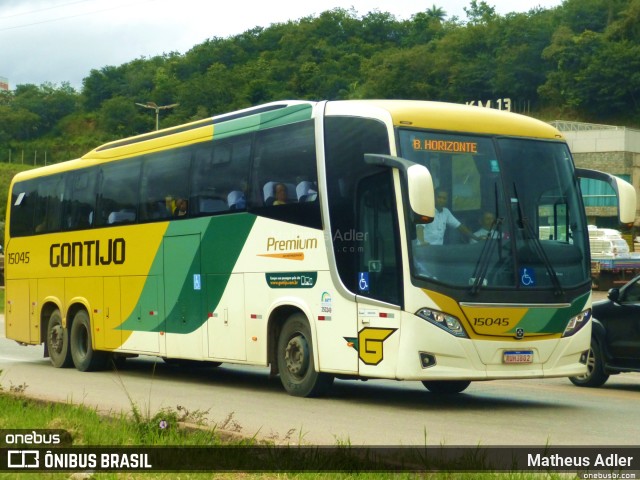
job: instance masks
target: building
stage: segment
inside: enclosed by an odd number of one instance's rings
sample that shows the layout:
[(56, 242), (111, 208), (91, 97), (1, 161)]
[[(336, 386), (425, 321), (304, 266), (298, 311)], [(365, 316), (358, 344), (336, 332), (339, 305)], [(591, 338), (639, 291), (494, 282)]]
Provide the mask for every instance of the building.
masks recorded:
[(9, 83), (7, 78), (5, 77), (0, 76), (0, 90), (8, 91), (9, 89)]
[[(639, 194), (637, 200), (635, 229), (640, 232), (640, 130), (623, 127), (563, 121), (555, 121), (550, 123), (561, 131), (565, 137), (572, 153), (577, 167), (598, 170), (613, 174), (631, 183)], [(616, 210), (611, 200), (611, 192), (607, 192), (592, 183), (583, 181), (582, 185), (586, 208), (590, 223), (603, 227), (619, 228), (616, 218)]]

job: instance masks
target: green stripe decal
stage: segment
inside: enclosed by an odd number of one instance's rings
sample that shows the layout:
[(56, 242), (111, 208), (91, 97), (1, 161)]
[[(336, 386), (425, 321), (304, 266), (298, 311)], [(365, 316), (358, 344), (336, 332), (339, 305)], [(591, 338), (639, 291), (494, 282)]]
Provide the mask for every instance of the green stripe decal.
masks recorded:
[(307, 104), (301, 104), (259, 114), (228, 121), (218, 124), (214, 124), (214, 138), (219, 139), (240, 134), (252, 132), (289, 124), (311, 119), (312, 107)]
[[(233, 270), (256, 219), (254, 215), (242, 213), (209, 218), (171, 222), (165, 234), (163, 245), (156, 254), (151, 270), (134, 310), (118, 328), (122, 330), (176, 333), (190, 333), (201, 327), (207, 320), (207, 312), (213, 312), (219, 303)], [(154, 304), (160, 306), (158, 315), (147, 318), (146, 311)], [(141, 323), (140, 318), (146, 318)]]
[(531, 308), (527, 314), (522, 319), (510, 332), (515, 334), (516, 328), (522, 328), (528, 333), (542, 333), (547, 334), (564, 332), (570, 318), (578, 314), (584, 310), (591, 292), (588, 292), (583, 295), (575, 299), (569, 307), (559, 309)]

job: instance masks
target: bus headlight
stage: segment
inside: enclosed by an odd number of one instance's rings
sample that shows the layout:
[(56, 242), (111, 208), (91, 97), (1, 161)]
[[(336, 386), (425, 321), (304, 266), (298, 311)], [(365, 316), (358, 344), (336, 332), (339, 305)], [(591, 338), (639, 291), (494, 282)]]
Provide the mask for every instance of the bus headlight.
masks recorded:
[(469, 338), (460, 321), (456, 317), (439, 311), (426, 308), (422, 308), (416, 312), (416, 315), (441, 328), (454, 336), (462, 338)]
[(568, 323), (562, 336), (567, 337), (571, 336), (577, 332), (585, 325), (588, 323), (591, 317), (591, 309), (588, 309), (571, 318)]

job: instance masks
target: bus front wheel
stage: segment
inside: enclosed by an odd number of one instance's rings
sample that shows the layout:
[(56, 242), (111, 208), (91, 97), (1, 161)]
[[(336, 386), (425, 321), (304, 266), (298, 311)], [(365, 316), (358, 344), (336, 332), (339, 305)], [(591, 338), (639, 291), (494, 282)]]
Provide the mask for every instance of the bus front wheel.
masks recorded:
[(69, 337), (68, 330), (63, 326), (61, 312), (57, 309), (52, 312), (47, 327), (46, 346), (52, 365), (57, 368), (66, 368), (72, 366), (72, 359), (69, 346)]
[(459, 393), (463, 391), (469, 386), (471, 382), (469, 381), (457, 380), (459, 381), (446, 381), (441, 380), (437, 381), (422, 381), (423, 385), (431, 392), (437, 394), (455, 394)]
[(70, 337), (71, 354), (75, 367), (81, 371), (91, 371), (105, 368), (108, 358), (108, 353), (94, 350), (92, 346), (91, 328), (88, 313), (84, 310), (79, 310), (74, 317)]
[(317, 372), (315, 368), (313, 349), (310, 327), (306, 317), (299, 312), (290, 316), (284, 324), (279, 336), (277, 351), (277, 362), (281, 380), (285, 389), (290, 395), (302, 397), (315, 397), (326, 393), (332, 385), (334, 377), (328, 374)]
[(604, 367), (604, 358), (599, 343), (592, 338), (587, 360), (587, 373), (583, 375), (571, 377), (569, 379), (574, 385), (582, 387), (600, 387), (608, 380), (609, 376)]

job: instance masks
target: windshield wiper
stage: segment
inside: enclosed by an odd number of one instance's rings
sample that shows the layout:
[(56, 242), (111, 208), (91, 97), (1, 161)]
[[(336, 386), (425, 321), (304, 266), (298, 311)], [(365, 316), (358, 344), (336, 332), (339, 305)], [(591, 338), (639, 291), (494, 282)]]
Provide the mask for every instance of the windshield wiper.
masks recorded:
[[(475, 295), (484, 283), (490, 263), (493, 252), (498, 244), (502, 244), (502, 236), (499, 229), (500, 229), (503, 219), (501, 217), (494, 219), (484, 242), (482, 249), (477, 262), (472, 276), (473, 280), (473, 283), (470, 290), (471, 294)], [(497, 241), (493, 241), (495, 232), (498, 232)]]
[[(492, 254), (497, 245), (501, 256), (502, 238), (501, 229), (503, 218), (498, 216), (499, 207), (498, 202), (498, 197), (497, 184), (494, 185), (495, 203), (495, 212), (494, 219), (491, 225), (479, 256), (472, 276), (473, 282), (470, 291), (472, 295), (476, 294), (485, 281), (489, 267)], [(498, 233), (497, 242), (488, 241), (494, 239), (496, 231)]]
[(554, 294), (558, 296), (564, 293), (563, 289), (557, 274), (542, 245), (539, 238), (535, 233), (527, 217), (523, 213), (521, 203), (518, 195), (515, 181), (513, 186), (515, 198), (517, 202), (518, 219), (519, 227), (523, 229), (527, 234), (528, 236), (534, 251), (542, 261), (554, 287)]

